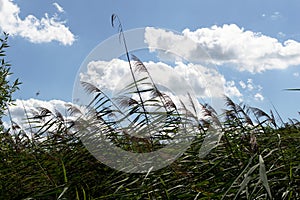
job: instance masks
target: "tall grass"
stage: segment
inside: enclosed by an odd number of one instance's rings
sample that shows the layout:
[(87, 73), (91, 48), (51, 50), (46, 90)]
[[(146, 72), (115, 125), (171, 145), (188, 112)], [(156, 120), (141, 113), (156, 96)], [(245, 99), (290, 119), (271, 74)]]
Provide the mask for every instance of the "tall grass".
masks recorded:
[[(44, 108), (39, 108), (39, 112), (26, 119), (31, 128), (24, 130), (14, 122), (9, 129), (0, 132), (0, 199), (252, 199), (300, 199), (300, 193), (300, 124), (296, 119), (286, 123), (278, 122), (272, 111), (268, 113), (260, 109), (233, 102), (229, 97), (225, 97), (226, 104), (223, 113), (218, 113), (208, 104), (201, 105), (204, 118), (198, 119), (192, 110), (185, 109), (183, 116), (170, 97), (158, 89), (141, 60), (134, 56), (130, 59), (129, 53), (128, 60), (132, 74), (133, 82), (125, 88), (120, 98), (113, 99), (105, 94), (101, 89), (91, 83), (83, 82), (82, 87), (95, 96), (87, 107), (88, 112), (84, 117), (90, 117), (96, 122), (107, 138), (126, 151), (139, 152), (147, 152), (156, 150), (164, 146), (163, 140), (173, 138), (169, 135), (175, 134), (181, 122), (186, 118), (197, 120), (197, 133), (191, 146), (174, 162), (168, 166), (159, 170), (142, 174), (121, 172), (108, 167), (93, 157), (80, 140), (81, 129), (77, 125), (82, 119), (82, 110), (74, 105), (66, 105), (69, 117), (65, 117), (62, 113)], [(217, 124), (222, 136), (220, 142), (206, 155), (199, 158), (199, 152), (212, 124)], [(149, 137), (141, 139), (126, 133), (128, 127), (135, 131), (150, 131)], [(119, 122), (124, 119), (128, 120), (127, 127), (120, 129)], [(158, 127), (159, 134), (152, 134), (151, 130), (146, 127)], [(144, 79), (135, 79), (135, 74), (144, 72)], [(150, 93), (151, 99), (144, 99), (144, 93)], [(131, 93), (138, 94), (138, 99), (131, 98)], [(148, 109), (152, 105), (157, 109)], [(116, 114), (120, 118), (113, 118)]]
[[(1, 156), (2, 160), (0, 164), (0, 196), (4, 199), (130, 199), (298, 199), (300, 195), (300, 166), (299, 153), (300, 131), (298, 123), (288, 123), (275, 127), (272, 123), (272, 119), (257, 115), (258, 110), (245, 107), (242, 112), (242, 107), (227, 99), (228, 106), (223, 114), (219, 115), (223, 136), (219, 145), (215, 148), (205, 157), (200, 159), (198, 155), (203, 139), (201, 135), (197, 136), (190, 148), (178, 159), (170, 165), (162, 169), (146, 174), (128, 174), (114, 170), (104, 165), (93, 157), (86, 149), (78, 137), (72, 121), (63, 118), (61, 114), (42, 109), (38, 114), (30, 119), (34, 137), (30, 138), (27, 136), (30, 130), (22, 130), (15, 126), (10, 130), (1, 133)], [(125, 142), (118, 144), (129, 151), (137, 147), (135, 143)], [(207, 121), (199, 124), (204, 127)], [(130, 141), (127, 137), (123, 137), (125, 141)], [(11, 134), (12, 130), (16, 134)]]

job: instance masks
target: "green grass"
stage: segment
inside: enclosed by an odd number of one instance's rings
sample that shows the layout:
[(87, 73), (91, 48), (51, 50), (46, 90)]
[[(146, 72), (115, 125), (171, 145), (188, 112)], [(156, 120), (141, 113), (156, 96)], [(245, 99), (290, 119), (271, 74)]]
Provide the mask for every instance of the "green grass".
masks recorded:
[[(133, 174), (121, 172), (110, 168), (95, 159), (87, 150), (78, 137), (76, 122), (65, 119), (60, 113), (53, 113), (45, 108), (41, 110), (36, 116), (28, 119), (31, 126), (31, 130), (21, 130), (16, 126), (12, 129), (1, 132), (0, 137), (1, 142), (0, 149), (1, 154), (0, 173), (0, 196), (4, 199), (296, 199), (300, 198), (300, 123), (277, 123), (273, 114), (269, 115), (261, 110), (243, 105), (238, 105), (226, 97), (227, 104), (224, 113), (217, 115), (213, 109), (207, 105), (203, 105), (203, 111), (207, 116), (206, 120), (199, 120), (199, 133), (190, 148), (178, 159), (170, 165), (162, 169), (146, 174)], [(203, 158), (199, 158), (199, 151), (209, 124), (217, 121), (221, 127), (222, 135), (219, 145)], [(123, 135), (111, 135), (112, 141), (119, 141), (119, 146), (126, 150), (134, 151), (137, 146), (149, 150), (149, 144), (134, 140)], [(106, 99), (104, 98), (95, 105), (103, 119), (108, 114), (107, 109), (96, 106)], [(150, 151), (158, 148), (159, 143), (152, 143)], [(102, 123), (105, 129), (109, 126), (114, 127), (109, 123)], [(159, 140), (162, 138), (152, 138), (152, 141)], [(32, 139), (27, 136), (29, 131)], [(178, 122), (173, 118), (171, 122)], [(112, 128), (110, 133), (115, 133)], [(132, 104), (130, 108), (136, 108)]]

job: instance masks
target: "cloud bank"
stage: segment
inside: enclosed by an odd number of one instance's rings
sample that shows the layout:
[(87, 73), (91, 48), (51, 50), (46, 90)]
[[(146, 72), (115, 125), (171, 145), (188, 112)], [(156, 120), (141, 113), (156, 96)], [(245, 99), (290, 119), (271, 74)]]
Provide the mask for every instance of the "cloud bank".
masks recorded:
[(194, 31), (186, 29), (182, 32), (183, 35), (176, 34), (172, 32), (150, 27), (146, 27), (145, 38), (145, 42), (149, 45), (150, 51), (155, 48), (164, 49), (182, 56), (191, 62), (202, 62), (209, 63), (221, 66), (224, 65), (229, 65), (239, 71), (247, 71), (253, 73), (259, 73), (267, 70), (280, 69), (287, 69), (289, 66), (300, 65), (300, 43), (293, 40), (287, 40), (281, 44), (277, 39), (262, 34), (243, 29), (234, 24), (220, 26), (213, 26), (209, 28), (201, 28)]
[[(222, 95), (227, 95), (233, 97), (241, 97), (242, 95), (238, 89), (233, 81), (226, 81), (225, 77), (219, 73), (216, 69), (208, 68), (199, 64), (191, 64), (193, 63), (186, 64), (182, 62), (176, 62), (173, 68), (179, 78), (184, 78), (194, 91), (197, 98), (203, 98), (214, 97), (219, 98), (224, 96)], [(91, 61), (87, 66), (87, 71), (80, 74), (80, 81), (83, 81), (91, 83), (103, 89), (115, 90), (117, 86), (123, 83), (124, 77), (129, 71), (129, 67), (127, 62), (119, 59), (114, 59), (110, 62), (104, 61)], [(144, 65), (148, 68), (164, 68), (162, 66), (171, 67), (164, 63), (160, 62), (144, 62)], [(174, 88), (180, 88), (180, 83), (174, 79), (175, 80), (170, 80), (170, 85), (174, 84)], [(158, 73), (156, 74), (151, 74), (152, 77), (165, 76), (166, 80), (168, 77), (164, 74)], [(182, 88), (181, 92), (177, 91), (180, 93), (185, 93), (185, 88)]]
[[(22, 100), (18, 99), (14, 102), (14, 105), (10, 105), (9, 108), (10, 114), (12, 118), (14, 123), (18, 124), (19, 126), (25, 130), (29, 128), (27, 117), (28, 116), (29, 118), (40, 112), (38, 108), (46, 108), (51, 111), (51, 112), (56, 113), (56, 111), (60, 112), (64, 117), (67, 117), (67, 109), (66, 105), (72, 105), (72, 103), (65, 102), (61, 100), (56, 100), (44, 101), (36, 99), (30, 99), (26, 100)], [(5, 124), (4, 122), (5, 127), (10, 127), (10, 123), (9, 120), (5, 120)]]
[[(50, 18), (46, 12), (45, 16), (40, 19), (37, 18), (33, 15), (29, 15), (22, 19), (19, 17), (20, 9), (17, 4), (14, 3), (13, 0), (0, 0), (0, 30), (7, 32), (11, 35), (16, 36), (14, 35), (20, 36), (27, 39), (31, 42), (36, 43), (44, 43), (53, 41), (57, 41), (64, 45), (72, 45), (75, 40), (75, 36), (73, 34), (69, 29), (69, 27), (65, 26), (65, 21), (60, 21), (56, 14)], [(59, 12), (63, 12), (63, 8), (56, 3), (52, 4), (56, 7)]]

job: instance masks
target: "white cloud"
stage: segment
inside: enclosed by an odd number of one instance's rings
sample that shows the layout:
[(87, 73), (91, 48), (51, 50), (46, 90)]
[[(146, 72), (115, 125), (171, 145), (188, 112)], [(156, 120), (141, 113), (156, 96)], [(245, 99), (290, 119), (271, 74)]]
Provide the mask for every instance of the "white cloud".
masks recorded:
[(245, 89), (247, 87), (245, 83), (246, 82), (240, 81), (239, 80), (239, 85), (243, 88), (241, 89)]
[(253, 80), (252, 79), (248, 79), (247, 82), (247, 88), (250, 92), (251, 91), (254, 89), (253, 83)]
[(56, 1), (54, 4), (53, 2), (53, 6), (57, 9), (58, 12), (63, 13), (64, 11), (64, 10)]
[[(226, 82), (225, 77), (218, 72), (217, 70), (209, 68), (207, 68), (201, 65), (193, 64), (189, 64), (187, 65), (181, 62), (177, 62), (175, 67), (174, 68), (177, 74), (178, 74), (185, 78), (195, 92), (197, 97), (199, 98), (210, 97), (221, 97), (225, 94), (224, 89)], [(173, 84), (179, 84), (177, 83), (173, 82), (175, 83)]]
[(292, 74), (294, 75), (292, 76), (299, 77), (299, 73), (297, 72), (296, 72)]
[(128, 63), (122, 60), (118, 59), (114, 59), (109, 62), (105, 61), (92, 61), (88, 63), (87, 67), (87, 71), (84, 73), (80, 73), (80, 81), (83, 81), (91, 83), (96, 86), (101, 88), (104, 89), (114, 90), (116, 86), (120, 83), (122, 77), (128, 72), (129, 68), (129, 67)]
[[(155, 78), (155, 77), (162, 76), (168, 79), (168, 84), (171, 85), (178, 90), (177, 93), (186, 93), (186, 88), (182, 87), (181, 79), (185, 79), (189, 84), (195, 93), (196, 97), (201, 98), (217, 97), (215, 98), (223, 97), (224, 94), (228, 95), (232, 97), (235, 96), (239, 97), (242, 96), (236, 86), (234, 82), (227, 82), (224, 76), (219, 73), (216, 69), (210, 68), (205, 67), (199, 64), (185, 64), (181, 62), (176, 62), (173, 68), (179, 77), (177, 78), (168, 74), (168, 76), (160, 72), (156, 72), (156, 68), (157, 69), (165, 67), (171, 67), (161, 62), (156, 63), (152, 62), (144, 62), (145, 66), (149, 69), (151, 69), (151, 76)], [(118, 85), (124, 87), (125, 83), (124, 76), (129, 72), (129, 68), (128, 63), (122, 60), (114, 59), (110, 62), (102, 61), (91, 61), (87, 66), (87, 71), (80, 74), (80, 80), (88, 82), (93, 84), (103, 89), (115, 90)]]
[(28, 15), (22, 20), (19, 15), (20, 13), (20, 9), (17, 4), (14, 3), (13, 0), (1, 0), (0, 9), (0, 30), (7, 32), (12, 35), (17, 35), (27, 39), (34, 43), (42, 43), (46, 42), (57, 41), (64, 45), (72, 45), (75, 40), (75, 37), (68, 27), (66, 27), (64, 21), (60, 21), (56, 14), (50, 18), (46, 12), (45, 16), (38, 20), (34, 15)]
[[(69, 103), (59, 100), (41, 101), (43, 100), (33, 99), (32, 98), (27, 100), (23, 100), (17, 99), (14, 103), (14, 105), (9, 106), (9, 110), (13, 121), (25, 130), (29, 128), (27, 117), (28, 116), (29, 118), (35, 116), (33, 115), (39, 113), (38, 107), (46, 108), (52, 112), (55, 113), (56, 110), (62, 114), (65, 117), (67, 113), (67, 109), (66, 105), (72, 103)], [(7, 126), (9, 124), (10, 126), (10, 122), (6, 121)]]
[[(248, 91), (257, 91), (259, 92), (264, 88), (260, 85), (258, 85), (254, 84), (253, 79), (249, 78), (248, 80), (247, 78), (247, 84), (244, 83), (243, 87), (244, 86), (243, 90), (244, 89), (246, 88)], [(242, 80), (241, 82), (243, 82)], [(242, 85), (241, 86), (242, 88)]]
[(264, 99), (263, 95), (261, 93), (257, 93), (254, 95), (254, 99), (258, 101), (263, 101)]
[(263, 87), (261, 85), (257, 85), (257, 89), (258, 91), (262, 91)]
[(239, 84), (242, 89), (243, 89), (243, 93), (245, 98), (243, 98), (249, 101), (248, 103), (252, 102), (251, 101), (251, 98), (253, 101), (253, 99), (257, 101), (263, 101), (264, 99), (264, 97), (262, 93), (261, 92), (263, 88), (261, 85), (256, 85), (253, 80), (253, 79), (250, 78), (246, 80), (248, 81), (239, 81)]
[(235, 85), (235, 82), (233, 81), (227, 81), (225, 85), (225, 94), (230, 97), (237, 97), (241, 98), (243, 96)]
[(252, 73), (256, 73), (274, 69), (284, 69), (294, 65), (300, 65), (300, 43), (293, 40), (287, 40), (281, 44), (277, 39), (262, 34), (243, 29), (234, 24), (218, 26), (213, 26), (209, 28), (201, 28), (194, 31), (187, 29), (184, 30), (182, 35), (160, 29), (146, 27), (145, 40), (148, 44), (151, 50), (157, 49), (161, 49), (180, 55), (191, 62), (209, 63), (219, 65), (228, 64), (230, 65), (239, 71), (247, 71)]

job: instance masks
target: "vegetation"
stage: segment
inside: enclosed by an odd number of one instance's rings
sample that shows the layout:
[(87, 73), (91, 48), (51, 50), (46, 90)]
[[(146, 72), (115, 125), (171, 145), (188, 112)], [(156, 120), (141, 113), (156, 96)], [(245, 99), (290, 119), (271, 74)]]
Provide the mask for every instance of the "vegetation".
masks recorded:
[[(192, 120), (197, 122), (194, 127), (197, 133), (192, 144), (185, 153), (170, 165), (159, 170), (146, 173), (125, 173), (111, 168), (103, 164), (91, 155), (80, 139), (82, 120), (86, 120), (82, 115), (83, 110), (74, 105), (67, 105), (68, 116), (42, 108), (32, 117), (27, 119), (30, 128), (26, 130), (12, 122), (11, 129), (0, 131), (0, 199), (300, 199), (300, 123), (296, 120), (291, 120), (287, 123), (277, 120), (278, 116), (247, 105), (234, 103), (230, 98), (225, 97), (226, 103), (223, 113), (219, 114), (207, 104), (202, 104), (202, 112), (205, 117), (198, 119), (195, 111), (187, 109), (179, 110), (169, 96), (158, 89), (147, 70), (147, 67), (136, 57), (127, 55), (134, 82), (123, 89), (119, 97), (114, 100), (107, 96), (99, 88), (87, 82), (81, 83), (88, 93), (94, 94), (94, 98), (88, 107), (88, 111), (84, 116), (90, 118), (89, 125), (101, 132), (114, 143), (125, 150), (133, 152), (150, 152), (161, 148), (165, 145), (162, 141), (166, 139), (173, 140), (172, 133), (176, 134), (182, 122)], [(217, 124), (222, 136), (219, 144), (205, 157), (199, 158), (199, 150), (212, 124)], [(18, 81), (11, 87), (6, 87), (1, 95), (1, 115), (6, 108), (6, 103), (11, 102), (11, 93), (16, 89)], [(148, 132), (150, 136), (145, 139), (130, 136), (123, 130), (133, 130), (139, 132)], [(149, 127), (154, 127), (158, 129), (160, 134), (153, 135)], [(120, 122), (125, 119), (130, 122), (120, 129)], [(8, 84), (6, 75), (3, 75), (4, 85)], [(138, 98), (132, 98), (132, 94), (136, 94)], [(1, 42), (6, 45), (6, 38)], [(139, 79), (139, 72), (143, 78)], [(151, 96), (147, 100), (144, 96)], [(96, 136), (92, 134), (87, 137)]]
[(7, 78), (11, 75), (10, 69), (10, 65), (9, 63), (5, 61), (4, 56), (5, 58), (5, 49), (9, 47), (7, 43), (8, 38), (8, 34), (4, 32), (4, 39), (0, 38), (1, 45), (0, 48), (0, 63), (1, 61), (0, 70), (0, 131), (4, 131), (3, 130), (2, 120), (1, 120), (5, 110), (6, 110), (8, 104), (12, 102), (12, 93), (16, 91), (18, 88), (19, 83), (18, 79), (15, 80), (11, 86)]

